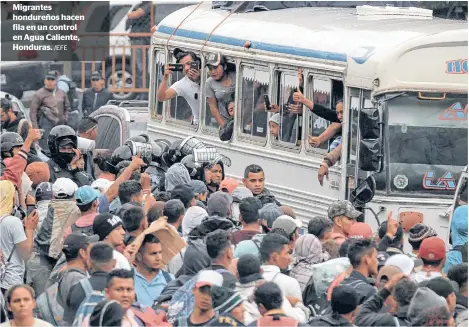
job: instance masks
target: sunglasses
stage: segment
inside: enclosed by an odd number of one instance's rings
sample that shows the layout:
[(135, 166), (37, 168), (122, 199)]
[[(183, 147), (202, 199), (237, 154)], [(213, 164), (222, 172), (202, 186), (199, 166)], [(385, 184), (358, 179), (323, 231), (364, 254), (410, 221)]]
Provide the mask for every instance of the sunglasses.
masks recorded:
[(94, 77), (90, 79), (92, 80), (90, 81), (99, 81), (100, 79), (101, 78)]

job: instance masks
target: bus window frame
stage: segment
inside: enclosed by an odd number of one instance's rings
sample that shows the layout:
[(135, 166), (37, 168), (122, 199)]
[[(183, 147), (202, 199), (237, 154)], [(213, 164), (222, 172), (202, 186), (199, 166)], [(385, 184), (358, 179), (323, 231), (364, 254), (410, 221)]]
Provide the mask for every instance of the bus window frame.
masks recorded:
[[(306, 109), (307, 117), (305, 117), (305, 121), (306, 127), (304, 131), (304, 149), (305, 153), (309, 156), (318, 156), (322, 158), (329, 153), (328, 149), (323, 149), (310, 146), (309, 144), (310, 128), (310, 120), (312, 120), (312, 116), (314, 113), (314, 108), (312, 112), (308, 107), (304, 106)], [(326, 75), (313, 73), (307, 73), (307, 79), (305, 85), (305, 94), (306, 98), (314, 102), (313, 98), (314, 96), (314, 78), (330, 81), (331, 85), (331, 89), (329, 94), (331, 105), (332, 105), (333, 80), (345, 82), (343, 80), (335, 76), (334, 77)], [(328, 126), (330, 126), (331, 122), (328, 122)], [(328, 142), (328, 147), (329, 149), (329, 140)]]
[[(165, 108), (164, 108), (166, 116), (165, 122), (169, 125), (180, 126), (184, 127), (189, 128), (195, 132), (197, 132), (199, 128), (200, 122), (200, 111), (199, 114), (199, 124), (194, 125), (190, 122), (183, 120), (176, 119), (175, 117), (171, 117), (171, 109), (172, 101), (180, 96), (177, 96), (165, 102), (167, 103)], [(200, 58), (202, 58), (202, 54), (198, 51), (193, 49), (183, 48), (185, 47), (168, 47), (167, 51), (167, 60), (169, 56), (168, 63), (176, 63), (176, 60), (173, 55), (175, 48), (181, 49), (182, 51), (193, 52)], [(170, 85), (174, 84), (176, 81), (173, 82), (173, 75), (171, 74), (169, 82)], [(199, 95), (199, 107), (201, 104), (200, 93)], [(184, 99), (188, 105), (191, 110), (189, 103)], [(202, 66), (201, 69), (201, 79), (202, 77)], [(175, 113), (177, 113), (177, 107)]]
[[(202, 59), (203, 71), (201, 72), (201, 76), (206, 76), (201, 84), (201, 93), (203, 96), (201, 107), (201, 110), (203, 107), (203, 113), (200, 114), (200, 121), (202, 121), (202, 126), (201, 131), (205, 134), (216, 136), (219, 140), (219, 131), (220, 127), (215, 127), (206, 125), (206, 118), (207, 110), (211, 111), (209, 108), (207, 109), (206, 83), (208, 79), (208, 71), (206, 67), (205, 60), (205, 55)], [(239, 73), (239, 61), (236, 57), (226, 56), (222, 53), (227, 63), (235, 65), (235, 75), (235, 114), (237, 111), (238, 95), (237, 93)], [(235, 119), (235, 125), (236, 123), (236, 117)], [(234, 127), (233, 134), (235, 131)]]
[[(163, 47), (153, 47), (152, 56), (152, 61), (154, 69), (155, 77), (157, 78), (151, 79), (150, 83), (150, 87), (151, 87), (149, 97), (150, 101), (149, 105), (150, 107), (150, 119), (158, 122), (162, 122), (165, 112), (166, 101), (161, 102), (162, 104), (162, 111), (161, 115), (158, 114), (157, 109), (158, 104), (157, 95), (158, 89), (160, 85), (158, 82), (158, 68), (156, 67), (158, 63), (156, 59), (158, 53), (163, 53), (165, 60), (165, 64), (166, 66), (168, 56), (167, 55), (167, 50)], [(151, 91), (153, 88), (154, 92)], [(164, 70), (163, 73), (164, 75)]]
[(257, 70), (266, 71), (269, 75), (269, 83), (267, 93), (270, 97), (271, 92), (269, 91), (271, 90), (270, 86), (272, 82), (272, 72), (268, 63), (264, 65), (252, 62), (246, 61), (241, 61), (238, 68), (236, 92), (235, 103), (235, 121), (236, 139), (242, 142), (247, 143), (255, 144), (260, 146), (265, 147), (267, 143), (267, 139), (269, 138), (269, 132), (268, 121), (271, 117), (267, 115), (266, 137), (257, 136), (250, 134), (243, 133), (242, 122), (242, 114), (240, 110), (239, 110), (242, 99), (242, 86), (243, 76), (242, 71), (243, 67), (248, 67)]
[[(299, 67), (288, 67), (284, 66), (276, 65), (273, 70), (271, 77), (271, 85), (272, 89), (271, 94), (271, 104), (281, 105), (275, 102), (278, 102), (278, 97), (280, 96), (278, 86), (280, 77), (282, 73), (287, 73), (292, 75), (297, 76)], [(301, 153), (302, 146), (303, 140), (303, 135), (299, 135), (301, 136), (300, 144), (297, 143), (295, 144), (279, 140), (275, 140), (274, 138), (270, 136), (270, 130), (269, 132), (269, 141), (271, 148), (275, 149), (282, 150), (294, 153)], [(304, 105), (302, 118), (298, 120), (297, 124), (299, 125), (299, 121), (303, 119), (304, 113)], [(303, 80), (304, 78), (305, 72), (303, 72)], [(269, 115), (269, 120), (271, 117)]]

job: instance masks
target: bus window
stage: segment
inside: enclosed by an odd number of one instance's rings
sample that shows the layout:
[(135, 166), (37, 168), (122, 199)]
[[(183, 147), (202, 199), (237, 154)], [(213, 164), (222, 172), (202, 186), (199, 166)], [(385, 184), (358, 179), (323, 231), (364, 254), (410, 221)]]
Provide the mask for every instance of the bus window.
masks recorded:
[(356, 162), (357, 148), (358, 132), (359, 134), (358, 127), (358, 121), (360, 102), (360, 90), (356, 89), (351, 89), (350, 92), (350, 124), (349, 153), (349, 163), (353, 164)]
[[(332, 80), (328, 79), (310, 76), (310, 85), (313, 96), (312, 102), (316, 105), (320, 105), (326, 108), (331, 109)], [(309, 123), (308, 129), (309, 127), (308, 135), (313, 137), (317, 137), (321, 135), (329, 126), (330, 122), (325, 119), (314, 114), (314, 108), (313, 112), (309, 111)], [(316, 148), (322, 149), (328, 151), (330, 142), (326, 141), (322, 143)], [(308, 150), (314, 149), (310, 144)]]
[[(265, 138), (267, 134), (267, 113), (264, 107), (264, 95), (268, 94), (269, 82), (269, 73), (267, 69), (255, 68), (251, 66), (242, 66), (242, 83), (240, 87), (240, 96), (238, 109), (240, 112), (239, 116), (241, 121), (241, 133), (259, 137)], [(230, 104), (228, 108), (230, 110)]]
[[(185, 121), (183, 122), (192, 123), (192, 112), (191, 108), (189, 104), (183, 96), (177, 96), (170, 100), (169, 117), (170, 120)], [(185, 77), (184, 73), (181, 71), (173, 71), (171, 78), (171, 85), (179, 81)], [(176, 60), (173, 54), (171, 52), (172, 62), (176, 64)], [(194, 97), (199, 96), (194, 93)]]
[(154, 59), (155, 57), (154, 63), (155, 67), (154, 68), (154, 73), (156, 76), (156, 87), (153, 93), (153, 98), (150, 103), (151, 109), (151, 114), (153, 119), (161, 120), (163, 112), (163, 102), (159, 102), (156, 97), (158, 89), (163, 78), (165, 64), (166, 60), (164, 50), (156, 50), (154, 54)]
[[(301, 138), (301, 128), (302, 106), (293, 101), (293, 94), (298, 88), (301, 82), (298, 77), (298, 73), (290, 72), (277, 72), (276, 95), (274, 102), (271, 102), (278, 104), (277, 108), (273, 107), (274, 111), (278, 111), (277, 113), (272, 115), (269, 121), (269, 126), (273, 123), (278, 123), (279, 128), (276, 135), (272, 134), (272, 138), (273, 142), (283, 145), (299, 147)], [(296, 113), (301, 109), (301, 114)]]
[[(232, 118), (228, 113), (228, 105), (235, 100), (236, 78), (236, 67), (234, 63), (227, 62), (227, 63), (219, 65), (211, 71), (207, 65), (207, 79), (205, 85), (206, 106), (205, 107), (205, 126), (212, 130), (217, 128), (222, 124), (227, 122)], [(212, 111), (218, 113), (216, 118), (212, 113)]]

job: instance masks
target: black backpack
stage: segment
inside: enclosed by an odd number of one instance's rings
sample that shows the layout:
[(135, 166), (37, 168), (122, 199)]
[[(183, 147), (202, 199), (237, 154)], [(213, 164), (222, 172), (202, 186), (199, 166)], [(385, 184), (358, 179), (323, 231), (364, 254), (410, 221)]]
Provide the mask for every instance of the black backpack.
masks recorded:
[(83, 233), (87, 235), (87, 236), (91, 236), (94, 234), (93, 231), (93, 227), (92, 225), (84, 227), (78, 227), (75, 223), (71, 225), (72, 232), (75, 233)]
[(454, 246), (450, 251), (458, 251), (461, 253), (462, 257), (463, 263), (467, 263), (468, 261), (468, 243), (466, 242), (465, 244), (461, 245)]
[(70, 111), (73, 111), (78, 110), (79, 104), (79, 97), (76, 83), (70, 80), (63, 81), (66, 82), (69, 88), (69, 92), (68, 90), (67, 95), (70, 105)]

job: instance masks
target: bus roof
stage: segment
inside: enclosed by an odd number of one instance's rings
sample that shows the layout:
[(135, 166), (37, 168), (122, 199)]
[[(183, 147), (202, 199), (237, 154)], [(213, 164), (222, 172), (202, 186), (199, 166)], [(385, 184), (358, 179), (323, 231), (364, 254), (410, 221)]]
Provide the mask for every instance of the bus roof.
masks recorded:
[[(462, 21), (420, 17), (383, 15), (357, 15), (357, 10), (349, 8), (300, 8), (233, 14), (228, 17), (229, 12), (202, 6), (194, 12), (179, 26), (180, 22), (188, 16), (195, 7), (191, 6), (180, 10), (168, 16), (159, 24), (157, 33), (170, 34), (174, 32), (173, 39), (186, 38), (205, 41), (213, 31), (208, 45), (216, 46), (216, 44), (242, 48), (247, 40), (251, 42), (250, 51), (266, 51), (288, 56), (299, 56), (306, 60), (336, 63), (357, 65), (356, 71), (361, 75), (353, 85), (370, 84), (376, 77), (378, 69), (377, 65), (397, 49), (402, 53), (408, 51), (401, 45), (413, 43), (416, 39), (420, 45), (423, 39), (428, 38), (435, 39), (435, 35), (454, 35), (454, 31), (465, 32), (466, 55), (460, 59), (467, 58), (467, 21)], [(456, 38), (460, 38), (462, 34), (458, 33)]]

